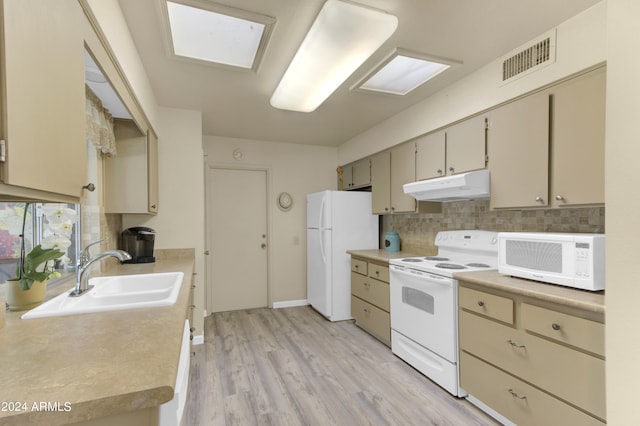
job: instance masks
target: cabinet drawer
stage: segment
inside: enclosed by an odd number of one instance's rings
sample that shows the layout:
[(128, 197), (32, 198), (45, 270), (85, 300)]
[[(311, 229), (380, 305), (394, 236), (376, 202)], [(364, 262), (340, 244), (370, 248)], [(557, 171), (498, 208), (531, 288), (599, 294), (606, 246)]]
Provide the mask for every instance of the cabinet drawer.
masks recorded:
[(459, 303), (460, 307), (495, 319), (510, 324), (514, 324), (514, 302), (510, 299), (460, 286), (459, 291)]
[(601, 418), (605, 419), (605, 364), (603, 360), (498, 323), (464, 311), (460, 311), (460, 348), (532, 384)]
[(351, 271), (355, 272), (360, 274), (367, 275), (367, 262), (363, 260), (351, 258)]
[(460, 382), (463, 389), (518, 425), (551, 425), (555, 424), (583, 426), (589, 426), (604, 425), (604, 423), (527, 384), (516, 378), (462, 351), (460, 358)]
[(390, 303), (389, 300), (390, 295), (389, 290), (389, 284), (372, 278), (363, 276), (356, 273), (352, 273), (351, 278), (351, 293), (356, 296), (388, 312)]
[(531, 305), (525, 303), (522, 306), (522, 321), (523, 327), (527, 330), (599, 355), (605, 357), (604, 324), (597, 322), (550, 310)]
[(369, 263), (368, 268), (368, 276), (389, 283), (389, 270), (388, 266), (379, 265), (377, 264)]
[(390, 317), (389, 313), (354, 296), (351, 296), (351, 315), (356, 319), (356, 324), (383, 342), (388, 346), (390, 345)]

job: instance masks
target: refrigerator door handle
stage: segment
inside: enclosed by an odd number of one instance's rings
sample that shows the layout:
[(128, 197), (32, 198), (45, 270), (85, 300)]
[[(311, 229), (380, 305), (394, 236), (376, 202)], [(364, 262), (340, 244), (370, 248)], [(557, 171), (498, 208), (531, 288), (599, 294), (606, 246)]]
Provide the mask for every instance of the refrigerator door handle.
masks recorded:
[(318, 228), (322, 230), (323, 229), (325, 229), (325, 211), (326, 195), (323, 195), (319, 211), (319, 215)]
[(325, 253), (324, 241), (324, 237), (325, 231), (321, 229), (320, 232), (320, 250), (322, 258), (323, 264), (324, 265), (326, 266), (327, 263), (327, 259)]

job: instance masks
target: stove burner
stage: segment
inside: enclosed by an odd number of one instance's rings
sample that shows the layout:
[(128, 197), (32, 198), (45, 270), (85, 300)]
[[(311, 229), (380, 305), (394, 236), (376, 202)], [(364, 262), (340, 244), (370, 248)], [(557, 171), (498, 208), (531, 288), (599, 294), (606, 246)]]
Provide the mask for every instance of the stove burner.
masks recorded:
[(445, 257), (433, 256), (429, 256), (424, 258), (425, 260), (436, 261), (446, 261), (451, 260)]
[(401, 260), (403, 262), (422, 262), (422, 259), (410, 258), (406, 258)]
[(436, 267), (444, 269), (466, 269), (466, 267), (462, 265), (449, 263), (439, 263), (434, 266)]
[(469, 263), (465, 265), (473, 268), (488, 268), (491, 266), (486, 264), (480, 263)]

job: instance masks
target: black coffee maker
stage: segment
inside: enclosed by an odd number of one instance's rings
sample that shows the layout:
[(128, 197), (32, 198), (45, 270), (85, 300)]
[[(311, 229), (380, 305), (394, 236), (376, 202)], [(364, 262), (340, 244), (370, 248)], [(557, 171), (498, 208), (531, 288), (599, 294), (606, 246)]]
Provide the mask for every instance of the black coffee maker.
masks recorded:
[(124, 261), (124, 263), (151, 263), (155, 262), (155, 258), (153, 254), (154, 250), (155, 230), (147, 227), (134, 227), (126, 229), (122, 233), (122, 249), (130, 254), (132, 259)]

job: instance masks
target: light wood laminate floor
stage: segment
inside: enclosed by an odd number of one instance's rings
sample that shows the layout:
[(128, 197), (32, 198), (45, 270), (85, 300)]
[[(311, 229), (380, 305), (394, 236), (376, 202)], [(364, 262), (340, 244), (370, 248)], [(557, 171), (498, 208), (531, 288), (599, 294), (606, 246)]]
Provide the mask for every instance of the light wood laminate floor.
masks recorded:
[(186, 425), (454, 425), (496, 425), (494, 421), (465, 400), (453, 397), (398, 358), (386, 347), (349, 321), (331, 323), (309, 306), (278, 309), (256, 309), (213, 314), (205, 319), (205, 343), (194, 347), (196, 354), (192, 359), (189, 396), (185, 414)]

